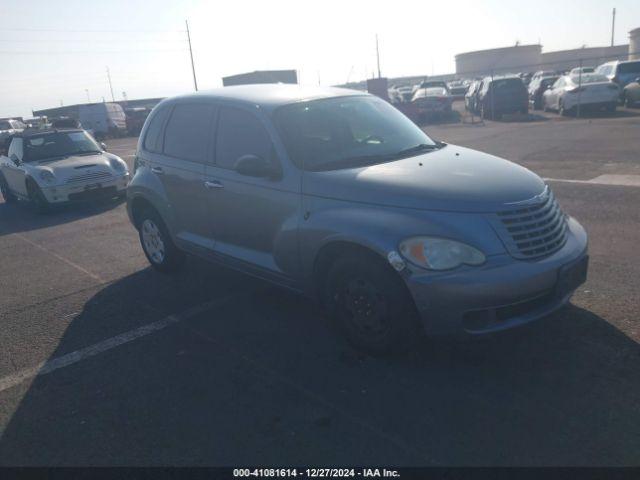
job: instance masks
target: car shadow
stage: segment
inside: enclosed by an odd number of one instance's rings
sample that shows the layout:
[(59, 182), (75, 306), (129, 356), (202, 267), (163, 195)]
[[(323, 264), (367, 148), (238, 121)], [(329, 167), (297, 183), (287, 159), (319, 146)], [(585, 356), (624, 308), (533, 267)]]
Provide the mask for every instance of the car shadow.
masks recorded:
[(116, 208), (125, 203), (125, 199), (109, 199), (95, 202), (79, 203), (53, 207), (47, 212), (42, 214), (34, 211), (26, 201), (20, 201), (10, 204), (0, 200), (0, 236), (36, 230), (72, 222), (84, 218), (95, 216)]
[(335, 335), (316, 306), (303, 297), (226, 270), (193, 263), (174, 278), (145, 269), (106, 286), (86, 301), (81, 311), (70, 320), (49, 360), (54, 359), (207, 302), (219, 302), (206, 312), (48, 374), (35, 377), (2, 392), (8, 422), (0, 440), (0, 465), (235, 465), (239, 464), (478, 465), (628, 465), (636, 463), (640, 426), (640, 353), (637, 343), (596, 314), (572, 305), (547, 319), (514, 331), (470, 340), (448, 338), (427, 340), (409, 354), (388, 358), (373, 358), (356, 352)]

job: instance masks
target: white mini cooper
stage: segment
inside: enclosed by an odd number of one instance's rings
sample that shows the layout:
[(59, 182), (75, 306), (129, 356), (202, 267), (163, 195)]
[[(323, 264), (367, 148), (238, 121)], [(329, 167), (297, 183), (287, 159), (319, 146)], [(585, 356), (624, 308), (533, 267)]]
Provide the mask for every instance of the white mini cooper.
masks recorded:
[(104, 198), (124, 197), (129, 180), (129, 172), (126, 163), (117, 156), (106, 152), (104, 145), (99, 145), (86, 131), (79, 129), (57, 129), (53, 130), (27, 130), (13, 136), (6, 155), (0, 158), (0, 189), (6, 202), (10, 203), (19, 199), (29, 201), (39, 211), (46, 211), (51, 205)]

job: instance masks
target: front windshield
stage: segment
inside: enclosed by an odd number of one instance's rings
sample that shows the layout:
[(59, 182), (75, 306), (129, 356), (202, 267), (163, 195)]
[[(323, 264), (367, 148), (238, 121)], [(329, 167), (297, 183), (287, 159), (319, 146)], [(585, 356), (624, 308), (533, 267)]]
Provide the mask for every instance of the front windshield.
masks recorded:
[(413, 152), (435, 148), (439, 145), (432, 140), (409, 119), (385, 101), (373, 96), (355, 96), (324, 99), (289, 105), (279, 109), (276, 114), (276, 123), (291, 159), (299, 167), (309, 171), (329, 170), (369, 165), (408, 156)]
[(53, 158), (82, 154), (93, 153), (100, 153), (101, 149), (93, 139), (84, 131), (78, 131), (74, 132), (56, 132), (33, 136), (24, 138), (24, 159), (28, 162), (35, 162)]

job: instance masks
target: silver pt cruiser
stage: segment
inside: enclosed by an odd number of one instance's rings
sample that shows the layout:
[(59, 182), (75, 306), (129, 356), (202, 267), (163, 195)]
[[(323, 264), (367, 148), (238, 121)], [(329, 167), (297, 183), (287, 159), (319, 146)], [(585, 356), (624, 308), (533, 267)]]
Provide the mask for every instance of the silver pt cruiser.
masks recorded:
[(291, 85), (256, 85), (225, 88), (167, 99), (154, 108), (141, 133), (135, 161), (135, 174), (128, 188), (128, 211), (150, 264), (161, 272), (173, 272), (182, 265), (185, 252), (225, 265), (318, 298), (352, 344), (375, 354), (405, 348), (421, 330), (429, 334), (460, 332), (479, 334), (507, 329), (545, 316), (567, 303), (575, 289), (585, 281), (588, 261), (586, 232), (576, 220), (563, 213), (548, 186), (534, 173), (509, 161), (466, 148), (435, 141), (387, 102), (362, 92), (331, 88), (309, 88)]

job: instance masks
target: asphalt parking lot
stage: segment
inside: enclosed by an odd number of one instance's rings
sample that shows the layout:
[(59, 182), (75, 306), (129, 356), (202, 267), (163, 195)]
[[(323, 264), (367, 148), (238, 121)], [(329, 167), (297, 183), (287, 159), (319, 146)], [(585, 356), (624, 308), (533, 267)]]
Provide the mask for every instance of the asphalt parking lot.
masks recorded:
[[(190, 260), (187, 268), (173, 278), (150, 270), (122, 204), (81, 205), (39, 217), (23, 205), (0, 205), (0, 465), (382, 465), (637, 465), (640, 458), (640, 206), (640, 110), (621, 109), (616, 115), (573, 119), (538, 113), (530, 118), (478, 124), (445, 122), (425, 127), (434, 138), (510, 158), (548, 179), (564, 210), (577, 218), (589, 231), (591, 263), (588, 282), (579, 289), (571, 304), (549, 318), (517, 330), (479, 339), (427, 339), (413, 352), (396, 358), (374, 359), (355, 352), (336, 335), (313, 303), (299, 296), (236, 273)], [(131, 162), (136, 138), (107, 141), (110, 150)]]

